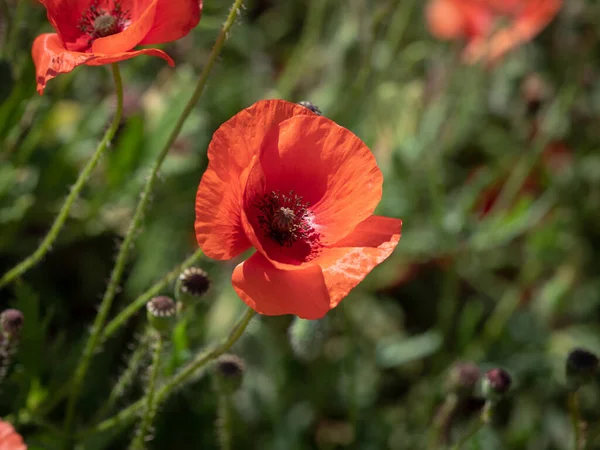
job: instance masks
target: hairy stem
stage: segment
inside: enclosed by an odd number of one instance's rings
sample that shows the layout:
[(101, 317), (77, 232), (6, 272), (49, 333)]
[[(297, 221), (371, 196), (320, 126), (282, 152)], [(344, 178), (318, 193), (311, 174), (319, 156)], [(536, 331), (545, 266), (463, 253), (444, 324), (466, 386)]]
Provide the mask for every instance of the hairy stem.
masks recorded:
[(151, 336), (149, 327), (147, 328), (139, 339), (135, 348), (128, 359), (127, 367), (126, 368), (121, 375), (110, 393), (108, 398), (102, 407), (98, 409), (98, 412), (95, 418), (100, 419), (108, 413), (115, 404), (119, 397), (123, 395), (129, 386), (133, 384), (140, 369), (146, 358), (145, 358), (148, 351), (148, 342)]
[(231, 450), (232, 446), (232, 432), (231, 409), (231, 394), (222, 386), (222, 382), (217, 378), (216, 382), (216, 387), (218, 399), (217, 410), (217, 420), (215, 425), (216, 429), (217, 438), (220, 446), (220, 450)]
[(142, 450), (146, 447), (144, 443), (147, 434), (154, 419), (158, 405), (155, 402), (155, 389), (159, 371), (160, 363), (160, 358), (162, 353), (164, 341), (162, 336), (159, 333), (154, 347), (150, 375), (148, 383), (147, 393), (145, 397), (145, 410), (140, 427), (133, 440), (130, 447), (131, 450)]
[[(200, 354), (190, 363), (179, 372), (169, 379), (156, 394), (156, 406), (160, 405), (174, 390), (182, 386), (204, 366), (229, 350), (242, 335), (255, 313), (252, 309), (248, 308), (244, 315), (234, 326), (227, 337), (218, 345), (212, 349)], [(99, 432), (107, 430), (120, 424), (129, 422), (144, 405), (144, 398), (126, 408), (116, 415), (98, 424), (92, 431)]]
[(200, 77), (193, 93), (164, 146), (155, 161), (145, 185), (124, 239), (120, 246), (116, 260), (106, 291), (104, 295), (83, 355), (76, 370), (73, 388), (67, 406), (67, 414), (65, 424), (66, 434), (69, 435), (75, 406), (79, 393), (81, 385), (86, 375), (92, 355), (100, 341), (100, 336), (123, 274), (128, 257), (138, 231), (160, 169), (165, 158), (180, 132), (184, 123), (197, 103), (205, 87), (209, 75), (213, 68), (222, 49), (228, 34), (236, 19), (243, 0), (235, 0), (225, 23), (222, 28)]
[(568, 401), (569, 411), (571, 419), (573, 431), (573, 450), (585, 450), (585, 444), (584, 425), (582, 421), (580, 416), (579, 403), (579, 395), (577, 389), (576, 391), (570, 392), (568, 396)]
[[(44, 242), (48, 241), (48, 248), (55, 236), (50, 240), (47, 238), (52, 235), (55, 228), (57, 234), (65, 220), (72, 205), (86, 180), (105, 150), (109, 141), (113, 138), (118, 128), (122, 113), (123, 105), (123, 90), (122, 81), (118, 65), (114, 62), (112, 69), (117, 95), (117, 104), (116, 113), (110, 128), (105, 135), (92, 159), (85, 168), (74, 187), (50, 232)], [(107, 307), (105, 312), (101, 308), (93, 326), (92, 336), (87, 344), (83, 354), (82, 361), (77, 369), (73, 380), (71, 392), (67, 406), (65, 425), (65, 449), (70, 446), (70, 438), (72, 423), (74, 416), (74, 409), (75, 403), (80, 391), (82, 382), (94, 349), (92, 338), (97, 334), (102, 325), (98, 319), (109, 312)], [(40, 258), (48, 250), (46, 249), (40, 253)], [(39, 248), (44, 250), (44, 244)]]
[(117, 64), (112, 64), (112, 70), (117, 96), (117, 106), (114, 117), (112, 122), (91, 158), (80, 173), (78, 178), (72, 188), (49, 231), (36, 250), (29, 256), (7, 272), (0, 280), (0, 288), (11, 282), (38, 263), (50, 249), (57, 238), (66, 221), (73, 206), (86, 183), (114, 137), (119, 125), (122, 116), (123, 90), (122, 82), (120, 72)]

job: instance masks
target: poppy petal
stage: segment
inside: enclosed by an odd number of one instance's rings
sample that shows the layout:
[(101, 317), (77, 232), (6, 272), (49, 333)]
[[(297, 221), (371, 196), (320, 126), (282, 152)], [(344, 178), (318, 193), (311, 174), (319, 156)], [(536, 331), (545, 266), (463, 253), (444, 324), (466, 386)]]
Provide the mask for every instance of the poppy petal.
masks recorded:
[(159, 0), (157, 6), (156, 14), (151, 28), (144, 39), (138, 44), (145, 45), (159, 44), (176, 40), (181, 38), (189, 33), (200, 21), (202, 8), (202, 0)]
[(48, 80), (53, 78), (62, 73), (66, 73), (71, 71), (76, 67), (83, 64), (92, 65), (98, 65), (109, 64), (129, 59), (142, 54), (164, 58), (172, 67), (174, 65), (173, 61), (167, 54), (160, 50), (156, 49), (145, 49), (109, 55), (91, 53), (75, 52), (66, 50), (60, 38), (57, 34), (42, 34), (35, 39), (32, 50), (32, 54), (36, 69), (37, 91), (42, 94)]
[(460, 9), (450, 0), (434, 0), (429, 2), (426, 8), (426, 17), (429, 29), (432, 35), (439, 39), (444, 39), (448, 40), (462, 37), (465, 31), (465, 19)]
[(357, 226), (353, 232), (337, 243), (333, 248), (323, 249), (322, 254), (311, 263), (318, 264), (322, 270), (330, 299), (330, 308), (334, 307), (379, 264), (385, 260), (394, 250), (400, 240), (402, 220), (379, 216), (371, 216)]
[(267, 131), (280, 122), (300, 114), (314, 115), (311, 111), (304, 107), (281, 100), (264, 100), (257, 103), (235, 115), (221, 126), (214, 134), (208, 149), (209, 164), (202, 178), (197, 192), (195, 229), (198, 244), (207, 256), (220, 260), (233, 258), (248, 249), (251, 245), (247, 238), (241, 223), (242, 184), (242, 179), (254, 156), (258, 151)]
[(309, 266), (303, 269), (287, 271), (277, 269), (263, 256), (257, 252), (247, 260), (237, 266), (233, 272), (232, 279), (233, 286), (236, 292), (245, 303), (260, 314), (271, 315), (293, 314), (305, 319), (317, 319), (323, 317), (330, 309), (330, 303), (323, 275), (319, 266)]
[(0, 450), (27, 450), (27, 446), (25, 445), (21, 436), (16, 432), (14, 428), (10, 423), (0, 420)]
[(126, 29), (119, 33), (94, 40), (91, 49), (92, 53), (99, 53), (112, 54), (126, 52), (132, 49), (144, 39), (152, 28), (156, 13), (158, 0), (154, 0), (149, 3), (145, 2), (134, 2), (146, 6), (141, 15), (130, 24)]
[[(301, 196), (303, 201), (309, 204), (308, 209), (312, 215), (311, 222), (319, 235), (318, 246), (327, 246), (335, 243), (348, 234), (361, 222), (370, 216), (381, 199), (383, 178), (372, 152), (356, 135), (326, 118), (318, 116), (296, 116), (277, 125), (265, 136), (259, 159), (250, 171), (244, 194), (244, 209), (252, 231), (247, 232), (254, 246), (280, 268), (289, 268), (286, 264), (301, 264), (303, 258), (313, 256), (308, 252), (302, 252), (302, 258), (291, 254), (285, 247), (270, 239), (261, 227), (259, 212), (256, 206), (264, 196), (271, 192), (287, 193), (291, 191)], [(290, 256), (298, 261), (290, 262)]]
[(74, 42), (82, 34), (78, 27), (79, 22), (82, 17), (83, 13), (89, 6), (87, 3), (80, 0), (40, 0), (47, 10), (48, 19), (59, 35), (63, 42)]
[(479, 39), (472, 42), (466, 47), (463, 57), (467, 63), (475, 63), (483, 59), (490, 63), (494, 63), (509, 51), (530, 40), (542, 31), (551, 21), (556, 16), (562, 5), (562, 0), (533, 0), (528, 3), (520, 14), (516, 16), (512, 25), (500, 30), (487, 39)]

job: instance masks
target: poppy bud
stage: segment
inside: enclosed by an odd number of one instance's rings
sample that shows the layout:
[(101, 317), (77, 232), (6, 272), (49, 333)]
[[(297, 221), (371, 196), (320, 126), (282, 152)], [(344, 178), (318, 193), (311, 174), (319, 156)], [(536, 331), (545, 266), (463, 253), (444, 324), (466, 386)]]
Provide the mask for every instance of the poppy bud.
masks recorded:
[(566, 363), (566, 373), (567, 383), (571, 388), (576, 389), (590, 382), (598, 374), (599, 364), (599, 358), (593, 353), (581, 348), (575, 348), (568, 355)]
[(179, 276), (176, 283), (175, 292), (176, 299), (184, 305), (192, 304), (193, 302), (203, 296), (208, 290), (210, 286), (210, 280), (207, 273), (199, 267), (191, 267), (184, 270)]
[(175, 302), (170, 297), (162, 296), (158, 296), (150, 300), (147, 304), (147, 316), (151, 326), (159, 333), (163, 335), (167, 334), (172, 328), (176, 319), (177, 309)]
[(24, 323), (24, 316), (22, 312), (16, 309), (6, 309), (0, 316), (0, 322), (3, 331), (5, 335), (10, 338), (10, 337), (17, 336), (20, 332)]
[(478, 366), (471, 362), (458, 362), (451, 367), (446, 380), (446, 387), (449, 393), (453, 393), (462, 398), (470, 396), (473, 392), (481, 376), (481, 372)]
[(241, 385), (245, 369), (245, 365), (243, 360), (237, 356), (232, 354), (223, 354), (217, 359), (216, 364), (215, 372), (218, 378), (219, 386), (228, 393), (234, 393)]
[(504, 370), (497, 367), (486, 372), (483, 382), (482, 391), (485, 398), (489, 401), (496, 401), (503, 397), (510, 389), (512, 382), (510, 375)]
[(318, 115), (322, 115), (322, 113), (319, 108), (315, 105), (308, 101), (300, 101), (302, 102), (298, 102), (298, 104), (307, 108), (313, 112)]
[(289, 337), (291, 346), (294, 353), (298, 358), (305, 361), (309, 361), (313, 360), (321, 354), (328, 333), (328, 322), (326, 318), (315, 320), (308, 320), (295, 317), (289, 329)]
[(549, 87), (543, 78), (538, 73), (533, 73), (526, 76), (521, 85), (521, 92), (527, 106), (527, 111), (529, 115), (533, 115), (537, 113), (541, 107), (543, 102), (549, 97)]

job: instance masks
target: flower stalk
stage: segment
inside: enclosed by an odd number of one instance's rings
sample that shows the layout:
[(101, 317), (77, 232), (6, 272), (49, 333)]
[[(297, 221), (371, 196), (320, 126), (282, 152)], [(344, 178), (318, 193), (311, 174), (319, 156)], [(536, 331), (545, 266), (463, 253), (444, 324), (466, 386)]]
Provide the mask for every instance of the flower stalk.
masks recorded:
[(218, 440), (220, 446), (220, 450), (231, 450), (232, 436), (231, 399), (231, 394), (223, 386), (223, 382), (218, 379), (218, 376), (215, 382), (217, 394), (217, 411), (216, 432)]
[(118, 65), (116, 63), (111, 65), (117, 97), (117, 107), (111, 124), (92, 156), (79, 175), (61, 208), (49, 231), (35, 251), (28, 257), (4, 274), (0, 280), (0, 288), (13, 281), (38, 263), (48, 252), (56, 240), (68, 217), (72, 208), (95, 168), (109, 146), (117, 131), (121, 119), (123, 108), (123, 88), (122, 81)]
[[(91, 358), (99, 343), (102, 331), (122, 277), (129, 254), (139, 229), (159, 171), (165, 158), (180, 132), (186, 120), (198, 101), (205, 87), (209, 75), (213, 68), (222, 49), (227, 36), (236, 19), (243, 0), (235, 0), (227, 19), (223, 26), (207, 62), (200, 76), (193, 94), (179, 118), (165, 145), (157, 157), (152, 168), (123, 241), (120, 246), (115, 265), (112, 272), (89, 338), (82, 357), (75, 373), (73, 387), (68, 402), (65, 424), (66, 436), (70, 435), (75, 406), (81, 386), (86, 375)], [(118, 321), (118, 326), (122, 325), (125, 321)], [(113, 328), (114, 332), (118, 328)]]
[[(198, 355), (195, 359), (179, 372), (168, 380), (156, 393), (156, 408), (176, 389), (179, 388), (192, 378), (202, 368), (229, 350), (238, 340), (243, 334), (255, 313), (252, 309), (248, 308), (245, 313), (233, 327), (228, 336), (218, 345), (212, 349)], [(143, 398), (135, 403), (124, 409), (118, 414), (102, 422), (94, 427), (93, 432), (101, 432), (132, 420), (145, 403)]]
[(142, 450), (146, 447), (144, 443), (152, 423), (156, 414), (158, 404), (155, 401), (155, 391), (160, 365), (160, 359), (164, 345), (164, 338), (160, 333), (156, 333), (156, 342), (153, 351), (152, 363), (150, 371), (150, 375), (148, 383), (147, 393), (145, 397), (145, 408), (143, 417), (139, 429), (132, 442), (130, 448), (132, 450)]

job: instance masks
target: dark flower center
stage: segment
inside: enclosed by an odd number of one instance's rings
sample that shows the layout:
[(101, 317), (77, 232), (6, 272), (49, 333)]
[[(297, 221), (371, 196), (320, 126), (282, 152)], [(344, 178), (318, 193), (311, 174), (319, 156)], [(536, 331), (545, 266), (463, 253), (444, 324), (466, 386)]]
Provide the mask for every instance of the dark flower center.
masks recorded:
[(95, 39), (116, 34), (123, 31), (129, 25), (130, 17), (128, 11), (123, 11), (119, 2), (116, 1), (112, 9), (108, 9), (100, 7), (100, 0), (93, 0), (88, 8), (83, 13), (78, 25), (81, 32), (89, 38), (90, 45)]
[(94, 21), (93, 27), (96, 34), (101, 37), (109, 36), (118, 32), (117, 20), (113, 15), (105, 14), (97, 17)]
[(295, 242), (301, 240), (307, 241), (314, 231), (309, 222), (310, 214), (308, 210), (309, 202), (303, 202), (303, 198), (291, 191), (287, 194), (283, 194), (278, 191), (272, 191), (261, 199), (256, 205), (261, 213), (258, 218), (259, 224), (269, 238), (281, 245), (290, 247)]

